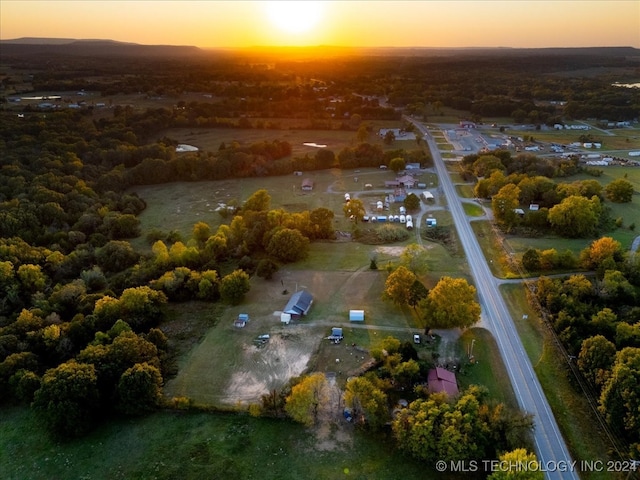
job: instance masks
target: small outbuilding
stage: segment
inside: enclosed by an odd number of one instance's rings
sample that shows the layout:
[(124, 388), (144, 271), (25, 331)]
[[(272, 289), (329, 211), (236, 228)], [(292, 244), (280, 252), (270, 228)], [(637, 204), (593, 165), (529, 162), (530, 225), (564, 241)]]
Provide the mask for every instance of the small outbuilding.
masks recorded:
[(434, 195), (429, 191), (423, 191), (422, 194), (424, 201), (433, 201), (434, 199)]
[(350, 310), (349, 313), (349, 321), (356, 322), (364, 322), (365, 318), (364, 310)]
[(302, 179), (301, 188), (304, 191), (312, 191), (314, 186), (314, 184), (313, 180), (309, 178), (305, 178), (303, 181)]
[(291, 314), (282, 312), (280, 315), (280, 319), (281, 323), (287, 325), (290, 323), (291, 319)]

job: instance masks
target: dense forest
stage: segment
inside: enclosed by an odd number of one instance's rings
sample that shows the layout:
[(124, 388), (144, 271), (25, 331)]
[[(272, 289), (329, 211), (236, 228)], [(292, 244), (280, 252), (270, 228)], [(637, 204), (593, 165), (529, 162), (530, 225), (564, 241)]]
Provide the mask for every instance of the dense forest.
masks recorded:
[[(402, 112), (433, 119), (444, 106), (466, 111), (472, 119), (494, 116), (519, 118), (535, 124), (586, 118), (626, 121), (640, 116), (640, 92), (613, 86), (611, 77), (573, 76), (570, 71), (596, 67), (629, 69), (630, 59), (616, 55), (556, 55), (550, 56), (343, 57), (325, 61), (261, 61), (248, 57), (153, 59), (66, 57), (62, 63), (43, 62), (41, 56), (5, 56), (1, 59), (19, 72), (31, 72), (28, 82), (4, 75), (0, 100), (0, 402), (32, 403), (52, 432), (64, 436), (80, 436), (108, 414), (141, 414), (160, 405), (162, 380), (170, 371), (167, 337), (159, 328), (165, 304), (193, 299), (238, 303), (249, 288), (249, 274), (269, 278), (282, 265), (305, 257), (310, 242), (333, 238), (332, 211), (322, 208), (296, 214), (272, 209), (267, 192), (258, 190), (244, 204), (235, 206), (215, 232), (204, 221), (194, 225), (191, 238), (181, 238), (176, 231), (146, 232), (151, 254), (138, 253), (127, 240), (141, 236), (139, 215), (145, 208), (144, 200), (125, 191), (133, 185), (265, 176), (331, 168), (379, 167), (397, 158), (430, 166), (431, 159), (421, 149), (388, 151), (364, 141), (338, 152), (320, 150), (315, 156), (295, 157), (288, 142), (278, 140), (279, 118), (297, 119), (304, 128), (358, 130), (370, 120), (401, 120)], [(578, 258), (564, 253), (530, 250), (521, 261), (527, 272), (584, 271), (567, 279), (541, 278), (533, 295), (599, 395), (601, 413), (637, 454), (640, 450), (638, 377), (640, 373), (640, 266), (622, 251), (620, 244), (603, 235), (620, 226), (608, 213), (607, 202), (629, 202), (634, 191), (623, 181), (603, 189), (595, 179), (569, 183), (555, 181), (581, 170), (575, 159), (551, 160), (499, 151), (463, 159), (464, 174), (477, 179), (476, 196), (491, 199), (497, 222), (504, 230), (595, 239), (592, 246)], [(93, 104), (77, 109), (26, 107), (10, 100), (14, 94), (57, 91), (98, 91), (104, 96), (141, 92), (148, 97), (176, 98), (173, 108), (139, 108), (119, 104), (102, 111)], [(177, 154), (175, 141), (162, 133), (174, 127), (260, 128), (274, 130), (273, 140), (249, 145), (221, 144), (217, 150)], [(495, 453), (496, 444), (503, 445), (510, 427), (518, 434), (528, 428), (527, 418), (510, 417), (501, 431), (476, 443), (479, 454)], [(482, 429), (502, 412), (480, 409), (483, 391), (468, 392), (465, 400), (483, 414), (473, 418)], [(415, 449), (405, 425), (397, 421), (393, 427), (407, 450)], [(436, 399), (416, 406), (415, 416), (430, 408), (457, 409)], [(187, 102), (178, 98), (185, 92), (206, 92), (209, 100)], [(542, 208), (522, 216), (514, 212), (518, 205), (537, 203)], [(392, 344), (404, 364), (411, 360), (411, 352)], [(434, 451), (416, 451), (417, 458), (436, 458)]]

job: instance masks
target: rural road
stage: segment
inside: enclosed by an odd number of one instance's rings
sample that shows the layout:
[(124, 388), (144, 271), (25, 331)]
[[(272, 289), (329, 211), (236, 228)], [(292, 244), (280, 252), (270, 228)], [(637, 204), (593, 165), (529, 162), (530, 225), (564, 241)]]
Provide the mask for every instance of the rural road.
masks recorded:
[(495, 337), (521, 409), (533, 415), (535, 426), (533, 434), (538, 459), (548, 479), (579, 479), (576, 469), (567, 467), (572, 460), (564, 440), (539, 382), (525, 351), (495, 278), (490, 271), (489, 267), (464, 211), (434, 139), (422, 124), (412, 121), (423, 134), (429, 146), (442, 187), (445, 194), (473, 276), (482, 307), (485, 326)]

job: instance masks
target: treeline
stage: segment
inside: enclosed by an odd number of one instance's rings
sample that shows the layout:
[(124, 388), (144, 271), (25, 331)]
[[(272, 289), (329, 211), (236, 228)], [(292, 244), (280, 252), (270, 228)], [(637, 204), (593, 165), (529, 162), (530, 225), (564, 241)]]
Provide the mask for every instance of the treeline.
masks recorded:
[[(577, 238), (598, 235), (623, 225), (623, 219), (612, 219), (605, 200), (618, 203), (630, 203), (634, 192), (633, 184), (624, 178), (618, 179), (603, 188), (597, 180), (580, 180), (572, 182), (555, 182), (553, 178), (571, 176), (581, 171), (577, 158), (565, 159), (543, 159), (527, 154), (520, 154), (513, 157), (509, 151), (501, 150), (486, 154), (466, 155), (461, 163), (462, 173), (467, 178), (479, 178), (474, 188), (475, 197), (491, 199), (494, 216), (497, 223), (508, 232), (517, 232), (524, 235), (537, 235), (552, 232), (564, 237)], [(635, 223), (627, 227), (635, 230)]]
[(542, 277), (536, 282), (534, 294), (558, 336), (570, 354), (576, 358), (579, 369), (596, 394), (600, 411), (613, 430), (630, 445), (628, 454), (635, 459), (640, 453), (640, 395), (640, 260), (636, 257), (631, 257), (623, 251), (620, 243), (608, 237), (593, 241), (580, 255), (582, 266), (596, 273), (593, 278), (579, 273), (563, 279)]
[[(83, 89), (101, 92), (104, 96), (139, 93), (152, 97), (180, 98), (184, 92), (201, 92), (210, 96), (212, 101), (181, 105), (177, 123), (193, 126), (200, 121), (209, 122), (216, 118), (272, 118), (285, 117), (315, 120), (343, 119), (357, 113), (366, 119), (399, 119), (394, 107), (407, 108), (413, 113), (429, 117), (441, 115), (441, 106), (468, 112), (469, 117), (479, 120), (483, 117), (511, 117), (516, 123), (553, 124), (565, 120), (594, 118), (625, 122), (640, 117), (640, 91), (613, 86), (609, 76), (583, 78), (580, 72), (587, 69), (636, 68), (632, 56), (581, 55), (552, 53), (548, 55), (538, 53), (517, 57), (486, 52), (481, 55), (414, 56), (363, 58), (354, 57), (331, 61), (323, 59), (295, 62), (237, 58), (222, 55), (205, 62), (200, 59), (163, 60), (145, 59), (135, 63), (128, 60), (111, 61), (107, 56), (98, 60), (65, 58), (66, 69), (56, 69), (56, 62), (40, 63), (33, 60), (26, 66), (23, 59), (15, 59), (16, 67), (34, 70), (33, 87), (39, 91), (66, 91)], [(380, 106), (378, 98), (387, 97), (390, 106)], [(77, 80), (83, 77), (95, 79), (84, 83)]]
[(251, 196), (228, 224), (223, 224), (214, 232), (203, 222), (195, 224), (191, 242), (176, 241), (168, 247), (163, 240), (155, 240), (150, 256), (141, 256), (125, 241), (112, 240), (97, 248), (83, 242), (67, 255), (53, 247), (35, 247), (17, 238), (0, 240), (0, 289), (3, 295), (0, 311), (0, 401), (31, 403), (52, 433), (65, 437), (84, 434), (99, 420), (115, 413), (141, 414), (162, 404), (161, 389), (163, 379), (174, 370), (168, 359), (167, 339), (158, 327), (164, 317), (164, 307), (167, 303), (191, 300), (220, 301), (237, 304), (250, 289), (249, 276), (255, 273), (269, 279), (281, 264), (298, 261), (307, 255), (310, 241), (333, 237), (333, 212), (324, 208), (294, 214), (270, 209), (270, 197), (263, 189)]

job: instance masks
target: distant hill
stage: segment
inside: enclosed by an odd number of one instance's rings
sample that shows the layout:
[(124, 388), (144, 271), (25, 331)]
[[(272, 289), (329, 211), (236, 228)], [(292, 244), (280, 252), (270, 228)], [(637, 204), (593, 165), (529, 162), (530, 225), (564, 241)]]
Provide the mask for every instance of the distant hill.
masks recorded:
[(146, 45), (99, 39), (77, 39), (24, 37), (16, 39), (0, 40), (0, 57), (22, 56), (50, 54), (81, 56), (127, 56), (164, 57), (175, 57), (201, 55), (204, 51), (194, 46)]
[(193, 46), (157, 45), (147, 45), (103, 39), (85, 39), (24, 37), (19, 39), (0, 40), (0, 58), (52, 55), (63, 55), (101, 57), (123, 56), (130, 57), (146, 57), (151, 58), (196, 56), (216, 54), (224, 54), (258, 56), (263, 58), (297, 60), (353, 56), (455, 57), (477, 57), (556, 56), (640, 57), (640, 49), (625, 46), (613, 47), (549, 48), (471, 47), (453, 48), (431, 47), (345, 47), (325, 45), (300, 47), (266, 46), (259, 46), (248, 48), (203, 49)]

